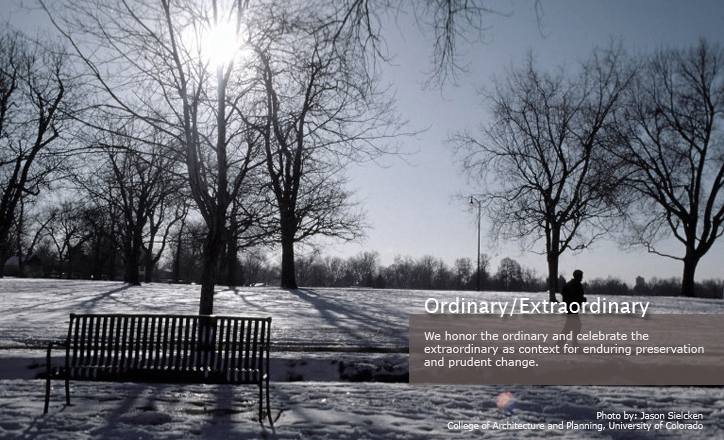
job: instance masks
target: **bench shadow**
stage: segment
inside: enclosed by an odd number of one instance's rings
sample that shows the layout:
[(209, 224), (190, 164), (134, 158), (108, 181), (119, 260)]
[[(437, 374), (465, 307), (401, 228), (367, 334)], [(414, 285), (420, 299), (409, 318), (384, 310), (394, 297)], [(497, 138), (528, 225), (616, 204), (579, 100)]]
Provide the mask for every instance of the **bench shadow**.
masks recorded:
[[(127, 383), (121, 387), (121, 395), (108, 400), (118, 401), (113, 410), (108, 412), (103, 425), (98, 429), (100, 433), (124, 432), (124, 426), (138, 418), (153, 424), (173, 423), (176, 417), (197, 417), (201, 423), (191, 434), (204, 438), (237, 438), (240, 434), (239, 430), (234, 429), (236, 424), (243, 423), (242, 431), (247, 431), (253, 425), (258, 426), (260, 436), (267, 438), (276, 438), (275, 428), (257, 420), (256, 388), (252, 386), (237, 387), (228, 385), (202, 385)], [(242, 415), (242, 421), (234, 420), (234, 415)], [(149, 414), (148, 418), (137, 416), (142, 413)], [(129, 417), (133, 412), (137, 415)]]

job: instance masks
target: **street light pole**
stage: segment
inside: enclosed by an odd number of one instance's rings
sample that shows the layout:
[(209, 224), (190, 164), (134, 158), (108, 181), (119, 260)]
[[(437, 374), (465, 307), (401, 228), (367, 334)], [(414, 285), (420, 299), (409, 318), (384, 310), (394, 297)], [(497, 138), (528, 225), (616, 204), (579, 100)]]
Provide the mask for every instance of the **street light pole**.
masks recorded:
[(478, 207), (477, 220), (477, 291), (480, 291), (481, 285), (480, 262), (480, 256), (481, 254), (480, 249), (481, 227), (481, 202), (477, 199), (471, 195), (469, 204), (472, 209), (476, 203)]

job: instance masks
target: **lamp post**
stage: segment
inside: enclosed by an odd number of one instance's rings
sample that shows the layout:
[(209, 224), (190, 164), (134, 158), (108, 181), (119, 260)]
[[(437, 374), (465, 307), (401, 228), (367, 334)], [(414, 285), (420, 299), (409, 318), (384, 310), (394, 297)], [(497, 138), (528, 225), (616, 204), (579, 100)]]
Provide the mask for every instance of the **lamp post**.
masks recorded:
[(481, 225), (481, 202), (473, 196), (470, 196), (469, 206), (472, 208), (477, 204), (478, 209), (477, 218), (477, 291), (480, 291), (481, 284), (480, 271), (480, 247)]

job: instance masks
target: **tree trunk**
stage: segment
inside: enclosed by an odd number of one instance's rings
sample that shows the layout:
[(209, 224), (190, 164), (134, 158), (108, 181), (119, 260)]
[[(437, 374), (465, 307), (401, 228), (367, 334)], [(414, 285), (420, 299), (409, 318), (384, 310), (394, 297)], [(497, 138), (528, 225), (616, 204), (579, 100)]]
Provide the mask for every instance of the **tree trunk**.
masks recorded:
[(140, 259), (138, 253), (132, 250), (126, 253), (125, 263), (124, 282), (133, 285), (140, 285), (139, 266), (139, 261)]
[(133, 285), (140, 285), (141, 283), (139, 271), (140, 263), (142, 239), (141, 236), (141, 231), (134, 230), (137, 228), (129, 228), (130, 242), (127, 246), (124, 257), (125, 257), (125, 263), (124, 282)]
[(103, 278), (103, 273), (102, 275), (104, 263), (102, 253), (102, 238), (96, 237), (93, 241), (92, 269), (92, 279), (99, 280)]
[(682, 295), (686, 297), (695, 297), (695, 273), (697, 264), (699, 259), (693, 253), (693, 251), (688, 251), (684, 258), (684, 265), (682, 281)]
[(107, 265), (107, 273), (109, 281), (116, 281), (116, 270), (117, 254), (116, 247), (112, 246), (110, 251), (111, 253)]
[[(223, 249), (226, 236), (226, 221), (227, 211), (230, 201), (229, 196), (227, 151), (226, 146), (226, 84), (223, 67), (220, 63), (216, 68), (217, 88), (217, 120), (216, 159), (217, 163), (216, 194), (214, 203), (206, 202), (199, 189), (195, 197), (200, 207), (205, 205), (208, 212), (205, 216), (205, 220), (208, 230), (207, 236), (204, 246), (202, 259), (203, 263), (201, 281), (202, 285), (199, 306), (199, 315), (213, 315), (214, 291), (218, 275), (218, 265)], [(196, 162), (193, 167), (199, 173)]]
[[(147, 283), (152, 282), (153, 276), (153, 271), (155, 264), (154, 258), (153, 257), (154, 241), (155, 240), (151, 239), (148, 246), (141, 244), (141, 250), (143, 251), (142, 260), (140, 263), (144, 266), (144, 277), (143, 281)], [(156, 231), (151, 230), (151, 238), (155, 235)]]
[[(23, 252), (22, 239), (23, 231), (24, 209), (24, 200), (25, 199), (21, 198), (19, 204), (20, 211), (17, 220), (17, 234), (16, 238), (17, 242), (18, 268), (19, 269), (18, 276), (24, 279), (25, 275), (25, 260)], [(4, 260), (0, 264), (4, 265)]]
[(4, 266), (7, 258), (6, 255), (5, 247), (0, 244), (0, 278), (4, 278)]
[(280, 218), (281, 239), (282, 251), (281, 278), (281, 287), (285, 289), (298, 289), (296, 280), (294, 242), (296, 233), (296, 220), (292, 209), (283, 206)]
[[(149, 283), (153, 281), (155, 265), (155, 263), (151, 257), (147, 255), (145, 261), (145, 275), (144, 282)], [(151, 252), (150, 249), (149, 252)]]
[(547, 245), (548, 282), (549, 298), (549, 302), (558, 302), (555, 294), (558, 289), (558, 277), (560, 250), (560, 227), (554, 224), (550, 226), (551, 228), (549, 238), (549, 242)]
[(199, 307), (199, 315), (212, 315), (214, 303), (214, 289), (216, 284), (218, 272), (218, 264), (223, 246), (223, 236), (221, 228), (217, 226), (209, 229), (204, 245), (203, 254), (202, 259), (203, 263), (201, 279), (201, 291)]
[[(113, 220), (110, 225), (110, 229), (108, 237), (110, 243), (108, 246), (110, 253), (107, 264), (107, 279), (110, 281), (115, 281), (116, 277), (117, 247), (114, 239), (116, 231), (116, 224)], [(114, 213), (111, 211), (110, 215), (112, 219), (114, 217)]]
[(295, 269), (295, 265), (294, 244), (293, 237), (283, 233), (282, 236), (282, 253), (281, 276), (281, 287), (287, 289), (297, 289), (298, 287), (296, 282)]
[(213, 313), (214, 292), (216, 277), (216, 264), (218, 259), (213, 256), (210, 251), (205, 251), (203, 258), (203, 265), (201, 281), (202, 284), (199, 307), (199, 315), (212, 315)]
[(238, 255), (237, 257), (238, 249), (237, 238), (232, 235), (226, 244), (226, 250), (224, 262), (225, 270), (226, 284), (233, 287), (239, 285), (238, 274), (237, 270), (238, 266)]
[(176, 284), (180, 282), (181, 262), (182, 250), (181, 233), (179, 232), (177, 245), (175, 253), (173, 268), (173, 280)]
[(548, 279), (549, 301), (552, 302), (558, 302), (555, 294), (558, 290), (558, 272), (559, 260), (557, 256), (549, 255), (547, 260), (548, 266)]
[(67, 266), (66, 279), (72, 279), (72, 272), (73, 268), (72, 263), (72, 252), (70, 248), (71, 247), (69, 247), (67, 255)]

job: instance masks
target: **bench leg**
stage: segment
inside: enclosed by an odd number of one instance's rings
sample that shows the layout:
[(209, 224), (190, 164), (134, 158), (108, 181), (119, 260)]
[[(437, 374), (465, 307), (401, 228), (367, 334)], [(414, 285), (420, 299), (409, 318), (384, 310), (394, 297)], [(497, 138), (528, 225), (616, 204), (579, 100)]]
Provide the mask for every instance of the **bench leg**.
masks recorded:
[(263, 412), (262, 408), (263, 408), (262, 404), (263, 396), (263, 385), (261, 381), (259, 384), (259, 405), (258, 420), (261, 424), (263, 421)]
[(47, 414), (49, 407), (49, 398), (51, 387), (51, 376), (52, 372), (51, 361), (51, 352), (53, 344), (52, 341), (48, 347), (46, 357), (46, 390), (44, 408), (44, 414)]
[[(51, 342), (48, 347), (46, 357), (46, 378), (44, 410), (43, 414), (47, 414), (49, 409), (49, 403), (51, 388), (52, 369), (51, 360), (51, 354), (53, 343)], [(68, 407), (70, 404), (69, 379), (66, 375), (65, 383), (66, 403)]]
[(269, 422), (270, 422), (270, 426), (273, 426), (273, 422), (271, 412), (271, 408), (269, 396), (269, 380), (267, 377), (266, 384), (266, 398), (267, 414)]
[(50, 374), (49, 372), (48, 375), (46, 379), (46, 392), (45, 397), (44, 410), (43, 414), (47, 414), (49, 409), (49, 399), (51, 387), (51, 383)]

